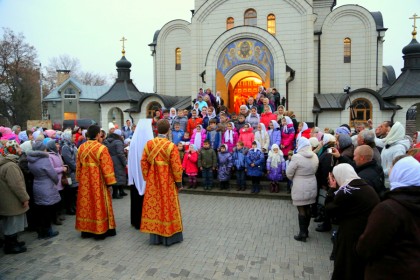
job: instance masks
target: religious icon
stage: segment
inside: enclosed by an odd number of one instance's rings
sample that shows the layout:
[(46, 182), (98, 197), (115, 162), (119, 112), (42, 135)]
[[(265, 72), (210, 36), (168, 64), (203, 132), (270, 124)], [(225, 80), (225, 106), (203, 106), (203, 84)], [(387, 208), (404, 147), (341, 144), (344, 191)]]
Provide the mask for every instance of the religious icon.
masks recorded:
[(240, 43), (239, 48), (238, 55), (242, 58), (246, 59), (250, 57), (252, 55), (251, 46), (249, 42), (250, 41), (244, 41)]

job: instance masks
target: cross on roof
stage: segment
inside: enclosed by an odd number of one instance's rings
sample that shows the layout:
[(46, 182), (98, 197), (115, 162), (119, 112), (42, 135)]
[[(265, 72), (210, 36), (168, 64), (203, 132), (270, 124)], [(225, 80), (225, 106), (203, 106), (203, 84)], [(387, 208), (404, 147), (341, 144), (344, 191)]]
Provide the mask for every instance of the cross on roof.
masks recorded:
[(125, 44), (124, 44), (126, 40), (127, 42), (127, 39), (123, 36), (121, 40), (119, 41), (122, 41), (122, 52), (124, 56), (125, 54)]
[(413, 35), (413, 39), (417, 38), (416, 37), (417, 32), (416, 29), (417, 28), (416, 23), (416, 19), (420, 19), (420, 16), (417, 16), (416, 12), (413, 16), (414, 17), (410, 17), (409, 19), (413, 19), (414, 21), (412, 35)]

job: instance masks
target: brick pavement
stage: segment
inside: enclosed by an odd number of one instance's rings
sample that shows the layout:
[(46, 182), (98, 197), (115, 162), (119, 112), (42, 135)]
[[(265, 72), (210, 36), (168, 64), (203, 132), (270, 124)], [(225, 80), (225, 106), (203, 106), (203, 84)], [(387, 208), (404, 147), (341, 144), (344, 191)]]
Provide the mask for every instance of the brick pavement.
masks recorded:
[(130, 226), (129, 207), (129, 197), (114, 201), (114, 209), (117, 225), (117, 236), (98, 241), (91, 239), (81, 239), (80, 234), (74, 228), (74, 216), (67, 216), (63, 226), (56, 226), (61, 235), (49, 240), (37, 240), (35, 232), (26, 232), (20, 237), (27, 242), (28, 252), (17, 255), (4, 255), (2, 249), (0, 253), (0, 279), (182, 279), (330, 279), (332, 267), (329, 257), (332, 247), (329, 234), (316, 232), (313, 222), (310, 227), (310, 238), (304, 243), (294, 241), (293, 236), (298, 230), (296, 209), (289, 200), (201, 195), (181, 193), (180, 200), (184, 226), (184, 242), (169, 247), (148, 245), (149, 235), (141, 233)]

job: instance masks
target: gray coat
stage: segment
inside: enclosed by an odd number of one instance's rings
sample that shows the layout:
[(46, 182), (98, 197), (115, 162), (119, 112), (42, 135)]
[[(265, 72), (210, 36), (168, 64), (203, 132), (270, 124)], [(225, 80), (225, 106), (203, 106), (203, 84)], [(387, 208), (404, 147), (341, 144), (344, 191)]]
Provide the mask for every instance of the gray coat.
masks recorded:
[(33, 197), (35, 205), (53, 205), (59, 202), (61, 199), (58, 191), (55, 187), (59, 180), (57, 173), (54, 169), (49, 159), (49, 155), (47, 152), (39, 151), (28, 151), (27, 155), (28, 165), (29, 169), (34, 176), (33, 191)]
[(106, 140), (104, 141), (104, 145), (107, 147), (112, 159), (114, 167), (114, 172), (117, 182), (115, 185), (127, 185), (127, 178), (126, 169), (127, 161), (126, 157), (124, 153), (124, 146), (123, 142), (120, 137), (116, 134), (110, 134)]
[(293, 155), (291, 160), (286, 170), (286, 174), (289, 179), (293, 181), (293, 185), (291, 194), (293, 202), (293, 205), (299, 206), (308, 205), (314, 203), (317, 195), (317, 182), (315, 174), (318, 168), (319, 163), (318, 158), (315, 153), (312, 152), (310, 147), (303, 147), (298, 153)]
[(72, 183), (71, 187), (78, 187), (78, 183), (76, 180), (76, 175), (75, 177), (76, 171), (76, 164), (77, 150), (76, 146), (69, 142), (65, 141), (64, 140), (63, 145), (61, 151), (64, 164), (68, 166), (69, 168), (69, 172), (71, 177)]

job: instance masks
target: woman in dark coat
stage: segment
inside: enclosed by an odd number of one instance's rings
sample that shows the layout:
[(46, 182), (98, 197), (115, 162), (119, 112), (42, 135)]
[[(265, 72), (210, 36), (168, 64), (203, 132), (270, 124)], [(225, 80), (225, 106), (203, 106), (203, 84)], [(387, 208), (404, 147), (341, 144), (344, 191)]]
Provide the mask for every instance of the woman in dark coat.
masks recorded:
[(332, 279), (346, 280), (347, 279), (351, 280), (364, 279), (364, 270), (365, 264), (360, 257), (356, 255), (355, 248), (360, 235), (362, 234), (366, 226), (369, 215), (374, 207), (379, 203), (379, 198), (374, 189), (363, 180), (358, 177), (352, 166), (344, 163), (336, 166), (333, 170), (329, 177), (330, 190), (328, 192), (326, 202), (326, 211), (339, 225), (335, 250), (335, 254), (334, 269)]
[(412, 156), (404, 157), (395, 163), (391, 170), (390, 179), (391, 191), (385, 193), (384, 200), (374, 208), (370, 216), (365, 230), (360, 237), (356, 248), (358, 255), (367, 261), (365, 272), (365, 279), (419, 279), (420, 275), (420, 163), (416, 161)]
[(124, 192), (123, 187), (127, 185), (127, 177), (126, 170), (127, 160), (124, 151), (124, 145), (123, 141), (121, 137), (121, 130), (117, 129), (114, 133), (109, 134), (104, 143), (104, 144), (108, 149), (112, 159), (114, 167), (114, 172), (117, 182), (113, 187), (113, 193), (112, 197), (115, 199), (121, 198), (127, 194)]

